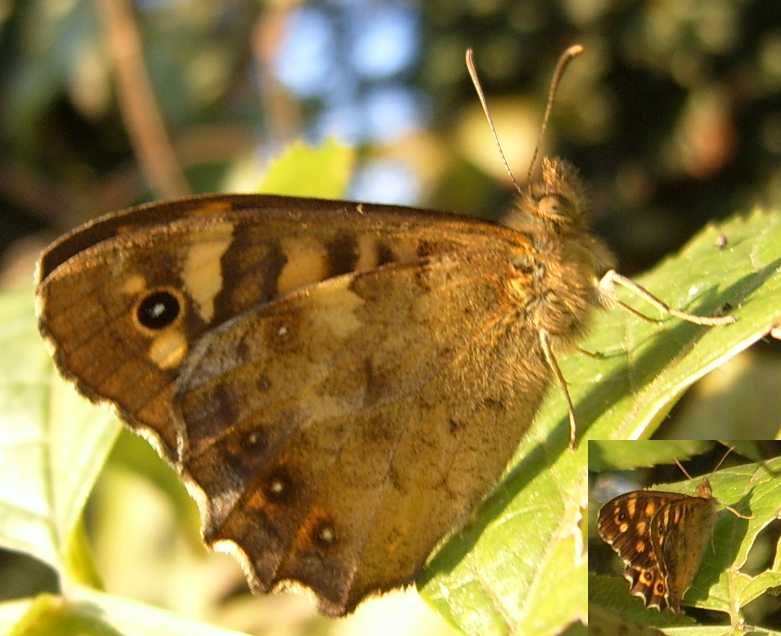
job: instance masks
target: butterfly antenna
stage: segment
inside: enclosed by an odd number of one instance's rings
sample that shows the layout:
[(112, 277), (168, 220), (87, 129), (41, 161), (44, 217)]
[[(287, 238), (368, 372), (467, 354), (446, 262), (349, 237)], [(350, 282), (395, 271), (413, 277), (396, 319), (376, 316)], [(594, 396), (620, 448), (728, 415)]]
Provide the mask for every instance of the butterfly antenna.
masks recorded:
[(730, 453), (734, 450), (734, 446), (729, 446), (717, 465), (713, 470), (712, 472), (716, 472)]
[[(712, 473), (716, 472), (730, 453), (735, 448), (730, 446), (721, 458), (717, 465), (713, 470)], [(685, 474), (688, 479), (692, 479), (691, 475), (689, 474), (680, 462), (676, 458), (675, 462), (681, 471)]]
[(466, 50), (466, 65), (471, 79), (476, 91), (486, 118), (498, 149), (505, 168), (517, 192), (522, 193), (521, 189), (513, 174), (502, 148), (492, 117), (488, 108), (485, 96), (481, 86), (473, 58), (473, 51), (471, 48)]
[(675, 462), (676, 464), (679, 468), (689, 480), (693, 479), (692, 477), (679, 461), (676, 458)]
[(566, 49), (559, 58), (550, 84), (546, 106), (538, 138), (530, 164), (527, 176), (527, 182), (531, 181), (536, 161), (539, 155), (547, 125), (558, 87), (565, 71), (570, 62), (584, 51), (584, 47), (579, 44), (575, 44)]

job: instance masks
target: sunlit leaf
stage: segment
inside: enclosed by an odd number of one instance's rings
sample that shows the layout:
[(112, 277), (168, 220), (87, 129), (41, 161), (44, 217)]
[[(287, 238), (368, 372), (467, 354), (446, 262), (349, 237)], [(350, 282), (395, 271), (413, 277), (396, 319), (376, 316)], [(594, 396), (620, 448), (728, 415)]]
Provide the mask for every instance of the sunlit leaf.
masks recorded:
[(272, 162), (262, 180), (258, 189), (262, 193), (325, 198), (341, 198), (346, 190), (351, 176), (355, 152), (332, 139), (315, 149), (300, 142), (289, 145), (282, 154)]
[(120, 428), (108, 408), (97, 408), (78, 395), (73, 387), (56, 373), (46, 348), (38, 333), (33, 308), (33, 292), (6, 294), (0, 297), (0, 387), (0, 546), (26, 552), (48, 563), (61, 572), (83, 580), (94, 580), (87, 556), (81, 553), (78, 525), (87, 497)]
[(154, 607), (94, 591), (88, 588), (74, 588), (69, 598), (45, 594), (27, 602), (17, 602), (5, 612), (0, 604), (0, 617), (16, 618), (14, 624), (5, 623), (10, 629), (6, 632), (10, 636), (70, 636), (77, 634), (84, 636), (133, 636), (139, 634), (153, 634), (157, 636), (242, 636), (241, 633), (183, 619)]

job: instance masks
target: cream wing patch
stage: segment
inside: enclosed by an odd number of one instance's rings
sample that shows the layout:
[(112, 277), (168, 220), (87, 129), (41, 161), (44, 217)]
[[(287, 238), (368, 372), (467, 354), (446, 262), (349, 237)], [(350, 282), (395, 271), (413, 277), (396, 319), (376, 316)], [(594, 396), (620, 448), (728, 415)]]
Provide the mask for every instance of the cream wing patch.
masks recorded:
[(193, 300), (197, 312), (206, 323), (214, 318), (214, 301), (223, 286), (221, 259), (233, 241), (233, 224), (229, 222), (224, 222), (210, 228), (210, 233), (215, 237), (210, 240), (194, 243), (188, 251), (181, 275), (187, 292)]
[(155, 365), (162, 369), (168, 369), (176, 367), (182, 362), (188, 351), (187, 341), (185, 336), (180, 329), (171, 329), (162, 333), (153, 340), (148, 350), (148, 355)]
[(336, 337), (341, 340), (345, 340), (360, 328), (362, 323), (356, 314), (357, 309), (364, 304), (364, 300), (349, 288), (352, 277), (344, 276), (322, 284), (314, 292), (318, 302), (316, 315), (318, 320), (323, 323), (323, 328), (327, 329)]
[(287, 259), (277, 281), (277, 289), (280, 296), (306, 285), (319, 282), (329, 277), (328, 253), (324, 245), (318, 240), (307, 237), (299, 237), (282, 241), (282, 247)]
[(146, 289), (147, 285), (146, 280), (141, 274), (131, 274), (121, 283), (120, 288), (123, 293), (132, 296), (136, 296)]

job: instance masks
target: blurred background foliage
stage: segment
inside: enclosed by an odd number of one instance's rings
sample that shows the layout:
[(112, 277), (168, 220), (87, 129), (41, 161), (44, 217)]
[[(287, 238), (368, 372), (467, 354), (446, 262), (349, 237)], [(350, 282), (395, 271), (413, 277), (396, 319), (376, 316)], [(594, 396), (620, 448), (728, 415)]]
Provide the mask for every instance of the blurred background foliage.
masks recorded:
[[(0, 205), (0, 282), (5, 286), (29, 286), (35, 257), (50, 239), (94, 215), (150, 199), (217, 190), (254, 191), (267, 162), (295, 138), (318, 143), (334, 135), (358, 150), (349, 198), (425, 206), (494, 218), (512, 203), (513, 194), (465, 70), (463, 52), (471, 46), (511, 167), (522, 181), (535, 143), (552, 70), (560, 51), (577, 40), (587, 49), (563, 78), (544, 149), (574, 161), (590, 185), (596, 230), (617, 252), (623, 273), (634, 274), (679, 247), (703, 224), (758, 205), (778, 206), (781, 194), (781, 3), (756, 0), (428, 0), (424, 2), (334, 0), (313, 2), (214, 0), (0, 0)], [(89, 524), (98, 555), (108, 589), (244, 629), (272, 629), (270, 616), (257, 605), (283, 602), (287, 630), (351, 629), (351, 623), (324, 623), (312, 615), (310, 604), (297, 598), (247, 600), (238, 568), (229, 559), (205, 558), (198, 543), (195, 510), (171, 474), (144, 444), (125, 434), (91, 503)], [(688, 395), (659, 434), (678, 438), (773, 438), (781, 426), (779, 345), (765, 342), (709, 377)], [(7, 597), (57, 585), (50, 575), (14, 554), (0, 558), (0, 595)], [(422, 606), (392, 613), (433, 621)], [(150, 571), (135, 546), (159, 557)]]

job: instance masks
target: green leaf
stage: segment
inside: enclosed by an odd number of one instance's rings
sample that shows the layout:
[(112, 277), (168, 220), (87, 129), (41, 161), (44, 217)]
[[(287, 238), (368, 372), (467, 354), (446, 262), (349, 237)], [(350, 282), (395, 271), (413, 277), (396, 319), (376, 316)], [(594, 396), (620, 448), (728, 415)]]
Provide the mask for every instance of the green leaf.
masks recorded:
[[(621, 577), (594, 574), (590, 572), (588, 576), (589, 616), (597, 612), (605, 612), (601, 616), (610, 617), (614, 620), (628, 621), (635, 625), (655, 627), (671, 627), (692, 626), (696, 625), (696, 621), (687, 615), (677, 615), (669, 611), (660, 612), (654, 608), (647, 609), (640, 598), (629, 594), (627, 581)], [(719, 629), (724, 630), (723, 626)]]
[(606, 441), (594, 440), (588, 442), (588, 465), (589, 471), (598, 472), (605, 470), (624, 470), (643, 467), (648, 467), (660, 464), (672, 463), (676, 460), (680, 461), (705, 452), (712, 446), (713, 442), (703, 441), (684, 440), (664, 441), (654, 440), (625, 443), (618, 441)]
[[(579, 421), (587, 435), (594, 439), (629, 439), (648, 438), (687, 388), (698, 379), (766, 335), (781, 318), (781, 213), (756, 211), (749, 215), (735, 217), (720, 225), (707, 227), (674, 257), (669, 258), (637, 281), (673, 307), (702, 315), (714, 314), (727, 307), (738, 322), (724, 327), (704, 327), (669, 318), (660, 323), (649, 323), (620, 310), (598, 312), (588, 336), (579, 346), (587, 350), (604, 353), (604, 358), (596, 359), (576, 353), (562, 358), (561, 367), (570, 387)], [(653, 312), (643, 302), (624, 293), (623, 300), (648, 314)], [(715, 244), (720, 233), (729, 238), (728, 248), (720, 249)], [(550, 406), (562, 413), (563, 404), (558, 400)]]
[(119, 632), (104, 624), (100, 619), (85, 608), (73, 606), (60, 597), (52, 595), (45, 594), (37, 597), (31, 604), (27, 612), (9, 633), (9, 636), (69, 636), (75, 634), (87, 636), (120, 636)]
[(12, 629), (23, 619), (25, 615), (30, 609), (34, 601), (28, 598), (18, 599), (9, 601), (0, 602), (0, 634), (10, 634)]
[(78, 533), (78, 526), (87, 497), (119, 430), (119, 426), (108, 408), (97, 408), (79, 396), (71, 385), (60, 378), (37, 331), (33, 307), (33, 293), (29, 291), (0, 296), (0, 382), (0, 546), (26, 552), (50, 564), (57, 570), (78, 580), (94, 581), (94, 575)]
[[(76, 634), (87, 636), (112, 636), (144, 634), (154, 634), (158, 636), (177, 636), (184, 634), (191, 636), (242, 636), (242, 633), (223, 629), (197, 622), (181, 619), (170, 613), (139, 603), (101, 593), (91, 589), (76, 586), (68, 598), (44, 594), (31, 601), (17, 602), (5, 609), (0, 603), (0, 616), (9, 629), (4, 632), (12, 636), (69, 636)], [(15, 618), (13, 626), (9, 624), (11, 617)]]
[[(722, 510), (713, 532), (712, 552), (707, 552), (702, 565), (689, 591), (683, 599), (695, 602), (698, 607), (729, 612), (734, 608), (742, 608), (769, 589), (781, 585), (781, 570), (767, 570), (755, 576), (748, 575), (739, 571), (745, 564), (750, 550), (759, 533), (776, 518), (781, 506), (781, 457), (754, 464), (747, 464), (719, 471), (707, 476), (715, 496), (723, 506), (730, 506), (743, 514), (751, 514), (751, 519), (740, 519), (727, 509)], [(652, 488), (693, 494), (703, 478), (695, 478), (691, 480), (656, 486)]]
[(290, 195), (305, 197), (334, 198), (342, 197), (348, 186), (354, 162), (354, 151), (331, 139), (315, 149), (300, 142), (294, 143), (287, 147), (283, 153), (271, 163), (259, 187), (260, 192), (271, 194)]
[[(585, 439), (633, 439), (650, 436), (688, 385), (767, 334), (781, 319), (781, 214), (758, 211), (706, 228), (676, 255), (636, 281), (675, 308), (702, 314), (714, 314), (728, 303), (737, 323), (722, 327), (702, 327), (671, 318), (652, 324), (620, 309), (595, 312), (588, 334), (578, 346), (603, 355), (596, 357), (577, 352), (557, 356), (575, 405), (579, 443), (574, 452), (567, 449), (568, 420), (566, 403), (559, 386), (551, 385), (532, 425), (504, 478), (464, 530), (453, 537), (429, 563), (417, 581), (424, 597), (447, 618), (467, 633), (515, 633), (556, 634), (575, 620), (585, 620), (587, 579), (585, 550), (579, 528), (587, 503)], [(642, 301), (622, 293), (621, 299), (646, 313), (653, 313)], [(728, 238), (727, 248), (720, 249), (715, 242), (720, 233)], [(564, 580), (568, 585), (551, 586), (550, 582)]]

